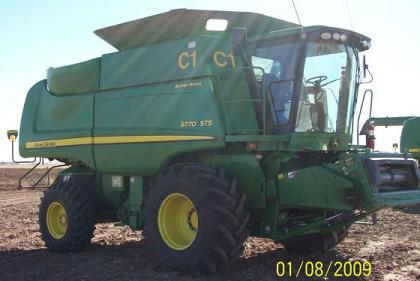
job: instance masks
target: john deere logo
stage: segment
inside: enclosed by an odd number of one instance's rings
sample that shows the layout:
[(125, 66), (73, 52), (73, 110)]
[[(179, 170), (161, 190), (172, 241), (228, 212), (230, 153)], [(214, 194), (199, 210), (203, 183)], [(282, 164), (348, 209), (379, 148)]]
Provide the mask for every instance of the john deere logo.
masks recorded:
[(56, 147), (56, 142), (54, 141), (41, 141), (43, 142), (38, 142), (34, 144), (34, 148), (43, 148)]

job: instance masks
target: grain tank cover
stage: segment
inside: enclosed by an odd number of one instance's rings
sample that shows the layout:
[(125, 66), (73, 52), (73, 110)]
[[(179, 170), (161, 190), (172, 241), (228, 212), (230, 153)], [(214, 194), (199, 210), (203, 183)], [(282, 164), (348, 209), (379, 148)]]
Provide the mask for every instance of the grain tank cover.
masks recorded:
[(250, 36), (277, 30), (299, 27), (299, 25), (260, 14), (247, 12), (214, 11), (204, 10), (197, 10), (177, 9), (164, 13), (120, 24), (96, 30), (94, 33), (119, 50), (122, 50), (174, 40), (193, 36), (205, 32), (205, 27), (208, 19), (224, 19), (228, 21), (227, 30), (236, 27), (242, 27), (246, 28)]

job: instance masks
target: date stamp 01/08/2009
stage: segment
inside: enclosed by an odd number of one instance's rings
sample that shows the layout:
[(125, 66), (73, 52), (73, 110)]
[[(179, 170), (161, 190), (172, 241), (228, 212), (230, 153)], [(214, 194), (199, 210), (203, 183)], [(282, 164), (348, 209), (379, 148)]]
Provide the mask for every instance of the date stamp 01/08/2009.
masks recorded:
[(355, 280), (364, 280), (372, 275), (372, 262), (356, 260), (358, 261), (331, 261), (327, 262), (323, 261), (302, 261), (297, 263), (290, 261), (278, 261), (275, 268), (277, 277), (284, 278), (314, 277), (327, 278), (340, 278), (340, 280), (353, 280), (353, 278), (358, 278)]

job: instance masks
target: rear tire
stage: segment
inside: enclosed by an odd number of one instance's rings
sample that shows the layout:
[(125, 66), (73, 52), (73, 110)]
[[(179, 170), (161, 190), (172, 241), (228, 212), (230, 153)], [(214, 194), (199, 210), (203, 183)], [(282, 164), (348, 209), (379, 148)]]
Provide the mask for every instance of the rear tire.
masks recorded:
[(317, 252), (324, 252), (334, 248), (341, 242), (344, 240), (348, 233), (348, 227), (343, 226), (342, 228), (335, 230), (330, 231), (323, 233), (313, 233), (290, 238), (280, 243), (284, 246), (284, 247), (287, 252), (301, 254), (309, 254)]
[(39, 222), (41, 237), (48, 249), (54, 252), (77, 252), (89, 244), (93, 236), (93, 232), (95, 228), (94, 211), (92, 204), (87, 195), (83, 192), (72, 182), (71, 178), (65, 181), (60, 177), (48, 190), (44, 192), (44, 195), (39, 206)]
[(153, 249), (157, 257), (169, 267), (187, 273), (204, 274), (215, 273), (225, 268), (239, 257), (243, 251), (243, 243), (248, 236), (247, 225), (250, 215), (245, 208), (245, 195), (238, 191), (235, 180), (225, 176), (223, 170), (219, 171), (195, 164), (176, 164), (165, 170), (150, 187), (145, 201), (144, 214), (144, 233), (148, 242)]

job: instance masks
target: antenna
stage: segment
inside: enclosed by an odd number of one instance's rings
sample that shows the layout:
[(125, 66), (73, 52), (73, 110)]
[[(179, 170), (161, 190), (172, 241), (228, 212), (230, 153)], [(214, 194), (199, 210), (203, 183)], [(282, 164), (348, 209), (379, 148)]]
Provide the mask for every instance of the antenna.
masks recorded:
[(353, 31), (354, 28), (353, 27), (351, 15), (349, 7), (348, 0), (344, 0), (345, 2), (346, 9), (347, 13), (350, 26)]
[(294, 0), (291, 0), (292, 3), (297, 17), (299, 24), (301, 28), (301, 33), (303, 38), (305, 36), (303, 30), (303, 26), (300, 19), (298, 11), (294, 2)]

